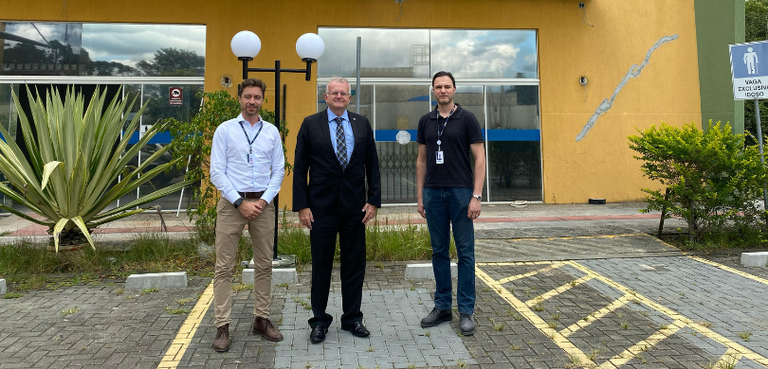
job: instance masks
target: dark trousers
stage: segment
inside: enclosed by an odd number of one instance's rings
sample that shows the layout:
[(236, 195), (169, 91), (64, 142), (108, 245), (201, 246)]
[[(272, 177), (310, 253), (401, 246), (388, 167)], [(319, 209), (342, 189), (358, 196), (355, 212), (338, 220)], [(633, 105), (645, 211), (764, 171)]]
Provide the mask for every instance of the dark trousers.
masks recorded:
[(365, 272), (366, 251), (365, 236), (365, 226), (362, 222), (363, 214), (315, 217), (310, 236), (312, 264), (311, 304), (314, 316), (309, 321), (310, 327), (322, 326), (329, 327), (334, 317), (326, 313), (336, 245), (336, 235), (339, 235), (341, 271), (342, 301), (343, 313), (341, 317), (342, 326), (362, 321), (363, 315), (361, 309), (362, 288)]

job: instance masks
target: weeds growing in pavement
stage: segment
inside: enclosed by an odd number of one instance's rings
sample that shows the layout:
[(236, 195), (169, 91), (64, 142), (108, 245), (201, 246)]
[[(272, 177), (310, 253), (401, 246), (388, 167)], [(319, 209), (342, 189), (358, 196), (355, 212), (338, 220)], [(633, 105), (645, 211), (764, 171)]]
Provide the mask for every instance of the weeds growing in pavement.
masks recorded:
[(741, 338), (746, 342), (748, 342), (750, 341), (750, 337), (753, 335), (752, 332), (746, 331), (742, 331), (744, 332), (739, 332), (738, 335)]
[(253, 285), (252, 284), (234, 283), (232, 285), (231, 283), (231, 288), (232, 292), (234, 292), (249, 291), (253, 289)]
[(75, 306), (76, 307), (70, 307), (72, 308), (62, 310), (61, 313), (62, 316), (66, 316), (74, 313), (78, 311), (79, 309), (79, 308)]
[(166, 307), (166, 312), (167, 310), (168, 314), (174, 315), (187, 314), (192, 310), (189, 308), (187, 308), (181, 307), (173, 309), (169, 307)]

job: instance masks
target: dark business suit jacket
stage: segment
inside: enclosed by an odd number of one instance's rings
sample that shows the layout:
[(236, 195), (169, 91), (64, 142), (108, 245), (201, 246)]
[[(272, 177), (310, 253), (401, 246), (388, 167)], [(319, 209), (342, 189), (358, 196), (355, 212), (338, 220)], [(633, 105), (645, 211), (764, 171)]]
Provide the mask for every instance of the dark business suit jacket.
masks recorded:
[[(359, 215), (367, 202), (381, 208), (381, 187), (377, 153), (372, 129), (366, 117), (350, 112), (348, 114), (355, 140), (355, 145), (347, 168), (343, 172), (338, 161), (331, 141), (332, 137), (329, 127), (327, 109), (305, 118), (298, 133), (294, 164), (293, 189), (293, 210), (297, 211), (304, 208), (310, 208), (314, 216), (347, 215)], [(368, 187), (366, 192), (366, 178)], [(306, 180), (309, 172), (309, 181)]]

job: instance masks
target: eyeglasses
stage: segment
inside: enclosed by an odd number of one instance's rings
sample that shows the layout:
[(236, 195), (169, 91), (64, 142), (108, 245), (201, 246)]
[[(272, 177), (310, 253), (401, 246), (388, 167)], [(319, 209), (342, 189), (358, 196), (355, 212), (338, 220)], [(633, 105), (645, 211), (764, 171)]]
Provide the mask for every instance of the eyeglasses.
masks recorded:
[(336, 96), (345, 97), (349, 95), (347, 92), (341, 91), (335, 91), (337, 92), (332, 92), (326, 93), (331, 96)]

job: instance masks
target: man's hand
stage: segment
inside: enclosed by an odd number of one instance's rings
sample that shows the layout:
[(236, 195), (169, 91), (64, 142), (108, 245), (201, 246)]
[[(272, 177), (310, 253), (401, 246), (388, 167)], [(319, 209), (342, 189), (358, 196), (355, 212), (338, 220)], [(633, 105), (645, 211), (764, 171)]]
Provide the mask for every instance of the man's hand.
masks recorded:
[(468, 218), (473, 220), (478, 218), (480, 214), (481, 210), (481, 204), (479, 200), (473, 197), (470, 201), (468, 209)]
[(299, 215), (299, 219), (301, 224), (306, 227), (310, 230), (312, 230), (312, 224), (314, 221), (312, 213), (310, 209), (311, 208), (305, 208), (298, 211)]
[(242, 216), (249, 220), (252, 220), (256, 218), (262, 213), (263, 209), (266, 204), (266, 201), (261, 199), (257, 201), (243, 201), (239, 207), (237, 208), (240, 212)]
[(377, 206), (366, 203), (366, 204), (362, 210), (365, 214), (364, 219), (363, 217), (362, 223), (366, 224), (367, 226), (368, 221), (376, 216), (378, 210)]
[(418, 200), (417, 205), (417, 209), (418, 213), (423, 217), (421, 218), (426, 218), (426, 212), (422, 200)]

